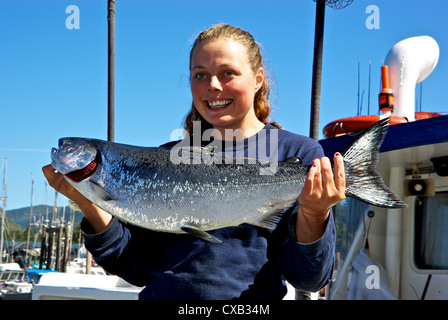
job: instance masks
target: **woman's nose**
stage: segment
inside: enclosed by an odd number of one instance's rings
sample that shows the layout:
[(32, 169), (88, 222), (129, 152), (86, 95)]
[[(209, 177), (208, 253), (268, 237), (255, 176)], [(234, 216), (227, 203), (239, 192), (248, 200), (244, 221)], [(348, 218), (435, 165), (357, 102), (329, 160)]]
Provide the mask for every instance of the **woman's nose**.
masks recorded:
[(209, 90), (212, 91), (223, 91), (221, 83), (217, 77), (218, 76), (212, 76), (210, 79)]

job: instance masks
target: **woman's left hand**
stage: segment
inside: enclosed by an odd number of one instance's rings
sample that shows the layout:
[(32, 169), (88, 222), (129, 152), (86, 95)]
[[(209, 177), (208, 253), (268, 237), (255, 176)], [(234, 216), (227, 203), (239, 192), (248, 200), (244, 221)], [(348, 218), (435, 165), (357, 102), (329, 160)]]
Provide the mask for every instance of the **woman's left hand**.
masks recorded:
[(302, 243), (307, 243), (315, 241), (321, 237), (325, 231), (326, 223), (331, 207), (345, 199), (345, 174), (343, 158), (340, 153), (336, 153), (334, 159), (334, 175), (330, 161), (326, 156), (320, 159), (315, 159), (312, 166), (309, 171), (304, 187), (298, 199), (300, 205), (298, 211), (296, 230), (298, 240)]

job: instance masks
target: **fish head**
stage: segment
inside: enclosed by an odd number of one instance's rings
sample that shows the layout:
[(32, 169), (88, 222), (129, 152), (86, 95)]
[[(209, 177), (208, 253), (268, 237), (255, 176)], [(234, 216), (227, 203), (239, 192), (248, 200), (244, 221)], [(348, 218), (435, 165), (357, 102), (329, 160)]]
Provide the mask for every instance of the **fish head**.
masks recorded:
[(88, 168), (96, 159), (98, 152), (97, 148), (85, 139), (79, 138), (60, 138), (58, 148), (52, 148), (51, 153), (51, 158), (52, 160), (51, 165), (62, 174), (66, 174)]

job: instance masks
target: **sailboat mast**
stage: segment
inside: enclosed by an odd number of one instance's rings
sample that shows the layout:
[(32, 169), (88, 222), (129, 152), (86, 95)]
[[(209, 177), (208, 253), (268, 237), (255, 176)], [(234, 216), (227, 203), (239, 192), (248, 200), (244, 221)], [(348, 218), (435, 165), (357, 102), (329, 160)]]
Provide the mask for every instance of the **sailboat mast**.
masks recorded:
[(2, 222), (1, 226), (0, 237), (0, 263), (4, 262), (3, 261), (3, 252), (4, 234), (4, 230), (6, 211), (6, 183), (7, 163), (7, 158), (5, 158), (4, 161), (4, 168), (3, 187), (2, 208), (2, 217), (1, 222)]
[(30, 209), (29, 220), (27, 238), (27, 247), (25, 260), (26, 266), (24, 267), (28, 267), (30, 261), (28, 260), (30, 259), (29, 254), (29, 250), (30, 235), (32, 219), (33, 207), (33, 200), (34, 186), (34, 182), (33, 175), (31, 175), (31, 198)]

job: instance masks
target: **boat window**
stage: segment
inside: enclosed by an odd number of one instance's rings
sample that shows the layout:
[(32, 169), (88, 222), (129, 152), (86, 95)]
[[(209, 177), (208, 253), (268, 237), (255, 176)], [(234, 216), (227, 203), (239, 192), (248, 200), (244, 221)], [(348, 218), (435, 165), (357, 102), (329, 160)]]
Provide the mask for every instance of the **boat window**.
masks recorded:
[(443, 192), (437, 192), (434, 197), (428, 197), (424, 196), (416, 197), (415, 208), (415, 235), (414, 256), (417, 267), (421, 269), (448, 269), (448, 191)]
[(8, 280), (12, 281), (16, 281), (18, 279), (19, 275), (19, 273), (17, 272), (11, 272), (10, 276)]
[(335, 271), (337, 272), (342, 266), (353, 243), (356, 234), (360, 226), (363, 222), (363, 215), (370, 206), (357, 200), (351, 198), (347, 198), (333, 207), (333, 214), (335, 219), (336, 233), (337, 234), (336, 241), (336, 260)]

